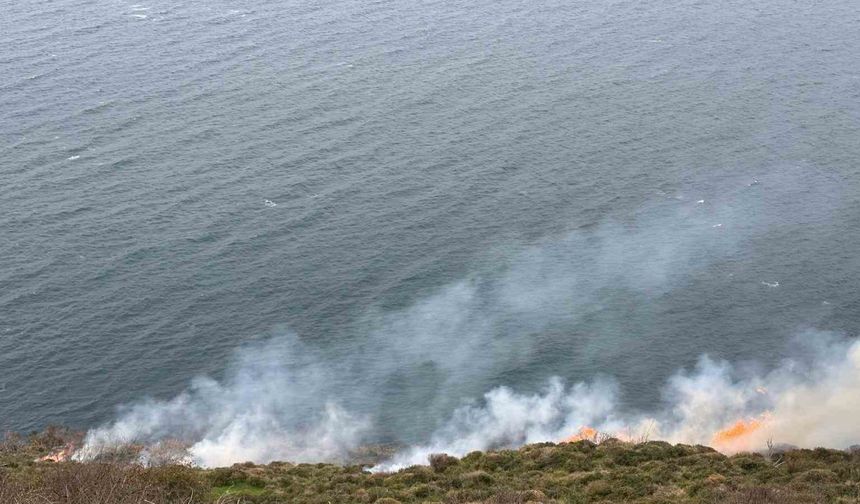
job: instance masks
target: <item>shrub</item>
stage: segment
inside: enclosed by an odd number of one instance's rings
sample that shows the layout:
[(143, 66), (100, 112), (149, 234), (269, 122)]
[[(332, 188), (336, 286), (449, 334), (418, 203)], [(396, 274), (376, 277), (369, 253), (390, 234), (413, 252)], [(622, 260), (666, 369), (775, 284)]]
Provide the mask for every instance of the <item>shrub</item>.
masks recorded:
[(837, 475), (831, 470), (823, 469), (812, 469), (800, 474), (795, 478), (798, 480), (807, 483), (813, 483), (836, 482), (838, 479)]
[(481, 470), (477, 470), (461, 475), (460, 479), (464, 486), (473, 487), (492, 484), (494, 480), (492, 476), (486, 472)]
[(817, 504), (824, 502), (816, 496), (800, 494), (786, 489), (778, 489), (763, 487), (753, 487), (738, 490), (717, 501), (722, 504)]
[(28, 438), (29, 446), (34, 450), (41, 453), (50, 451), (69, 444), (79, 445), (84, 435), (66, 428), (55, 426), (49, 426), (44, 431), (36, 433), (31, 433)]
[(48, 466), (27, 480), (17, 479), (7, 476), (0, 482), (0, 502), (13, 502), (21, 504), (41, 503), (84, 504), (165, 504), (180, 501), (189, 503), (196, 502), (195, 496), (202, 496), (204, 487), (199, 479), (192, 476), (187, 468), (178, 468), (155, 473), (140, 467), (98, 463), (63, 463)]
[(595, 480), (587, 484), (585, 490), (586, 494), (592, 497), (605, 497), (612, 493), (614, 487), (606, 480), (601, 479)]
[(438, 473), (443, 473), (449, 467), (458, 464), (459, 460), (455, 457), (442, 453), (437, 453), (435, 454), (431, 454), (428, 458), (431, 468)]

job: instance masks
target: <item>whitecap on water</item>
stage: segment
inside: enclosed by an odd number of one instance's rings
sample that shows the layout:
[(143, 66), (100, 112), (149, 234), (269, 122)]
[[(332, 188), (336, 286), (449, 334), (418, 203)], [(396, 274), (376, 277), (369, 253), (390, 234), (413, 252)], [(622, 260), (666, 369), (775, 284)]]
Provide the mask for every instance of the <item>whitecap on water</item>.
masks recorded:
[(276, 207), (277, 205), (276, 203), (270, 200), (266, 199), (265, 198), (264, 203), (267, 207)]

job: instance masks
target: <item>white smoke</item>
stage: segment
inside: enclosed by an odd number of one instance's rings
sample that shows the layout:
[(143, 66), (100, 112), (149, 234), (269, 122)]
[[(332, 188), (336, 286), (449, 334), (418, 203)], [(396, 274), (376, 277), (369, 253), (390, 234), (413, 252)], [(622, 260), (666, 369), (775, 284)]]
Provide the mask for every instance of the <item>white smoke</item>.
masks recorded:
[[(855, 345), (828, 342), (806, 352), (816, 358), (783, 363), (770, 373), (751, 374), (726, 362), (703, 357), (694, 370), (677, 372), (664, 386), (662, 404), (649, 411), (626, 411), (625, 391), (610, 377), (567, 386), (561, 378), (551, 378), (541, 393), (529, 394), (496, 385), (510, 382), (506, 375), (526, 369), (544, 380), (560, 371), (542, 368), (546, 342), (577, 366), (588, 362), (597, 350), (608, 352), (636, 339), (637, 334), (598, 333), (591, 339), (572, 341), (566, 332), (552, 340), (545, 335), (555, 328), (572, 328), (587, 318), (604, 314), (609, 324), (625, 324), (632, 316), (618, 307), (644, 306), (698, 277), (730, 276), (723, 263), (738, 264), (748, 241), (786, 214), (786, 209), (768, 210), (759, 199), (766, 182), (751, 189), (744, 184), (727, 198), (744, 204), (697, 204), (695, 198), (661, 203), (627, 222), (608, 223), (506, 251), (495, 251), (493, 265), (398, 310), (371, 310), (352, 331), (315, 346), (288, 335), (242, 349), (221, 380), (200, 377), (173, 399), (144, 401), (121, 408), (116, 422), (89, 431), (80, 459), (119, 442), (155, 443), (168, 438), (188, 443), (190, 456), (197, 465), (214, 466), (249, 460), (340, 461), (361, 443), (378, 441), (381, 431), (396, 439), (429, 440), (401, 453), (381, 469), (425, 462), (429, 452), (460, 454), (473, 450), (561, 440), (587, 425), (607, 433), (691, 443), (710, 443), (714, 432), (739, 419), (771, 414), (766, 427), (746, 441), (763, 445), (765, 434), (784, 444), (840, 446), (857, 440), (850, 419), (860, 408), (851, 395), (860, 392)], [(827, 427), (819, 424), (830, 416), (810, 402), (845, 414)], [(790, 182), (779, 201), (799, 201)], [(746, 283), (761, 289), (760, 278), (752, 277)], [(441, 418), (450, 420), (434, 430)]]
[[(507, 370), (528, 367), (543, 348), (535, 336), (554, 326), (571, 326), (592, 315), (605, 312), (608, 305), (623, 297), (658, 298), (689, 279), (690, 272), (702, 271), (737, 252), (753, 219), (715, 231), (713, 222), (733, 222), (734, 209), (714, 206), (704, 209), (692, 203), (674, 203), (652, 210), (629, 223), (609, 222), (496, 254), (492, 268), (451, 284), (401, 310), (370, 313), (365, 322), (370, 329), (352, 349), (352, 361), (361, 361), (361, 379), (378, 384), (396, 376), (401, 394), (421, 407), (423, 414), (437, 418), (448, 414), (465, 398), (478, 396), (489, 388), (488, 383)], [(572, 343), (557, 341), (581, 354), (592, 351), (588, 342), (578, 347)], [(408, 416), (396, 428), (406, 430), (412, 421)], [(409, 381), (415, 370), (425, 371), (418, 380)], [(433, 384), (432, 390), (423, 390), (429, 374)], [(416, 390), (414, 397), (403, 393), (403, 389)], [(400, 422), (399, 417), (387, 421)]]
[[(244, 348), (227, 372), (223, 384), (206, 377), (196, 378), (188, 390), (168, 401), (147, 400), (125, 408), (113, 424), (89, 431), (82, 449), (75, 455), (80, 459), (91, 458), (117, 445), (139, 443), (144, 445), (166, 439), (176, 439), (189, 445), (188, 453), (193, 463), (204, 466), (221, 466), (240, 461), (266, 462), (288, 458), (295, 461), (340, 460), (355, 446), (369, 424), (365, 418), (349, 413), (339, 406), (327, 388), (332, 381), (330, 372), (322, 366), (312, 352), (293, 337), (282, 337)], [(292, 362), (293, 366), (285, 366), (283, 362)]]
[[(650, 411), (625, 411), (619, 385), (609, 377), (567, 387), (560, 378), (552, 378), (538, 394), (523, 394), (506, 387), (495, 387), (480, 400), (462, 404), (425, 444), (408, 448), (373, 470), (391, 471), (412, 465), (427, 463), (430, 453), (447, 453), (461, 457), (470, 451), (514, 447), (533, 442), (558, 442), (578, 433), (585, 426), (605, 434), (631, 440), (658, 439), (676, 443), (713, 444), (715, 433), (741, 420), (762, 420), (762, 426), (737, 442), (716, 447), (727, 453), (764, 449), (768, 440), (803, 447), (846, 447), (860, 441), (860, 349), (860, 341), (842, 339), (831, 333), (809, 331), (803, 333), (798, 358), (787, 360), (768, 373), (752, 374), (739, 367), (703, 356), (693, 370), (680, 370), (668, 380), (663, 391), (663, 401)], [(311, 461), (340, 460), (360, 444), (370, 428), (368, 421), (326, 400), (320, 409), (300, 423), (295, 421), (293, 390), (304, 385), (311, 394), (324, 389), (313, 385), (323, 376), (309, 364), (302, 372), (285, 373), (282, 366), (269, 367), (283, 355), (283, 346), (297, 346), (296, 340), (277, 340), (264, 346), (247, 348), (223, 384), (201, 378), (186, 392), (169, 401), (150, 401), (130, 407), (115, 424), (88, 432), (85, 447), (75, 455), (84, 460), (119, 442), (152, 442), (180, 435), (190, 439), (189, 460), (204, 466), (221, 466), (248, 460), (264, 463), (275, 460)]]
[(192, 446), (189, 450), (193, 460), (203, 466), (226, 466), (241, 460), (267, 462), (287, 458), (299, 462), (342, 459), (350, 449), (356, 446), (359, 436), (367, 426), (366, 422), (361, 421), (333, 403), (328, 403), (319, 418), (313, 419), (310, 428), (303, 430), (291, 430), (278, 425), (277, 419), (268, 412), (254, 412), (250, 414), (239, 414), (224, 426), (220, 426)]
[(552, 378), (542, 393), (533, 395), (520, 395), (505, 387), (499, 387), (485, 394), (483, 405), (468, 404), (456, 409), (449, 423), (434, 434), (430, 443), (426, 445), (413, 447), (397, 455), (392, 460), (373, 468), (377, 471), (390, 471), (413, 465), (426, 464), (431, 453), (444, 453), (460, 456), (475, 450), (512, 447), (534, 442), (557, 441), (574, 433), (582, 426), (599, 425), (605, 428), (620, 428), (623, 424), (614, 418), (617, 410), (617, 388), (614, 383), (602, 381), (589, 384), (581, 383), (567, 389), (559, 378)]
[(664, 401), (656, 410), (648, 412), (624, 412), (619, 405), (619, 388), (610, 382), (579, 383), (567, 389), (558, 378), (552, 379), (543, 393), (535, 395), (517, 394), (502, 386), (486, 394), (482, 406), (466, 405), (457, 410), (447, 424), (434, 435), (430, 443), (405, 450), (372, 470), (386, 472), (418, 464), (426, 464), (430, 453), (444, 453), (460, 456), (476, 450), (517, 447), (523, 444), (543, 441), (558, 442), (577, 434), (584, 427), (593, 428), (605, 435), (633, 441), (656, 439), (678, 443), (711, 445), (716, 433), (740, 421), (760, 421), (760, 427), (730, 443), (715, 445), (725, 453), (764, 450), (769, 441), (806, 448), (823, 447), (845, 448), (860, 441), (860, 365), (860, 340), (840, 341), (831, 333), (805, 332), (804, 356), (799, 360), (786, 360), (781, 366), (762, 376), (739, 376), (738, 370), (726, 361), (717, 362), (704, 355), (692, 372), (680, 371), (671, 378), (664, 389)]
[(860, 443), (860, 425), (857, 421), (860, 416), (860, 343), (855, 341), (850, 343), (832, 343), (819, 349), (817, 365), (810, 367), (800, 366), (799, 370), (787, 369), (771, 376), (773, 395), (773, 417), (769, 435), (778, 440), (805, 447), (846, 447), (851, 444)]

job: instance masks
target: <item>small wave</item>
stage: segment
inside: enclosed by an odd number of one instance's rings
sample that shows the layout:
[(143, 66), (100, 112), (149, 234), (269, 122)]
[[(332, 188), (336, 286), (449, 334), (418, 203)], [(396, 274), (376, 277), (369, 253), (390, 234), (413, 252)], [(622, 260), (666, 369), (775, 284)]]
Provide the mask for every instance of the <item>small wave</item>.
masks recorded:
[(264, 203), (267, 207), (276, 207), (277, 205), (276, 203), (270, 200), (266, 199), (265, 198)]
[(771, 282), (762, 281), (761, 284), (771, 288), (774, 288), (779, 287), (779, 281)]
[(78, 155), (74, 155), (67, 158), (69, 161), (73, 161), (78, 159), (82, 156)]

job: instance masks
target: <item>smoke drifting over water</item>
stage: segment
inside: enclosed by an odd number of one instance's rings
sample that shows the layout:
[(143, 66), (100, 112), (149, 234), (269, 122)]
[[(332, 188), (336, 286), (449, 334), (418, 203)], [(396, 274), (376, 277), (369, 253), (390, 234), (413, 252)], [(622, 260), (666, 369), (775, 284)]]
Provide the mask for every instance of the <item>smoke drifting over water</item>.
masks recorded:
[[(515, 446), (536, 441), (562, 441), (586, 427), (620, 437), (662, 439), (675, 442), (714, 444), (725, 452), (762, 448), (767, 439), (804, 446), (844, 447), (858, 440), (852, 421), (860, 411), (856, 396), (860, 389), (860, 345), (823, 332), (803, 332), (802, 358), (786, 361), (766, 372), (749, 372), (749, 368), (703, 356), (692, 370), (679, 370), (663, 385), (660, 402), (648, 408), (630, 408), (621, 382), (608, 375), (584, 381), (564, 379), (542, 359), (548, 347), (574, 367), (588, 357), (588, 343), (563, 336), (547, 337), (622, 307), (640, 305), (670, 294), (701, 275), (724, 279), (734, 274), (724, 265), (737, 262), (751, 239), (793, 208), (768, 209), (763, 200), (795, 201), (808, 212), (795, 218), (825, 219), (835, 198), (813, 208), (808, 200), (795, 198), (797, 186), (780, 177), (780, 184), (741, 185), (724, 198), (733, 204), (702, 202), (695, 198), (672, 199), (626, 222), (607, 223), (499, 254), (494, 268), (479, 272), (405, 308), (368, 314), (353, 333), (326, 345), (314, 345), (290, 334), (241, 349), (221, 380), (197, 378), (185, 392), (168, 401), (150, 400), (121, 408), (116, 422), (90, 431), (78, 457), (87, 458), (106, 445), (126, 441), (151, 443), (170, 438), (188, 442), (193, 462), (212, 467), (248, 460), (341, 461), (358, 446), (387, 436), (413, 445), (376, 469), (389, 470), (426, 461), (431, 452), (461, 455), (472, 450)], [(525, 388), (506, 379), (514, 371), (526, 368), (541, 386)], [(762, 278), (749, 278), (747, 284), (773, 292), (786, 288), (761, 286)], [(612, 315), (618, 322), (634, 316), (625, 311)]]
[(787, 360), (778, 368), (762, 376), (741, 376), (731, 364), (703, 357), (692, 372), (680, 371), (670, 379), (663, 392), (664, 401), (654, 412), (625, 412), (618, 400), (618, 386), (610, 380), (580, 383), (568, 388), (559, 379), (552, 379), (542, 393), (531, 395), (518, 394), (502, 386), (486, 394), (482, 406), (466, 405), (456, 411), (447, 425), (436, 433), (429, 444), (409, 449), (375, 469), (388, 471), (426, 462), (430, 454), (439, 452), (460, 455), (479, 449), (513, 447), (527, 443), (571, 439), (585, 428), (626, 440), (658, 439), (678, 443), (710, 445), (725, 453), (763, 450), (769, 440), (801, 447), (825, 447), (846, 448), (860, 439), (856, 419), (860, 412), (857, 396), (860, 391), (860, 341), (840, 341), (835, 334), (808, 332), (803, 335), (806, 360)]
[(278, 338), (263, 344), (242, 349), (221, 383), (206, 377), (197, 378), (186, 391), (169, 401), (148, 401), (121, 408), (119, 420), (107, 427), (90, 431), (78, 456), (83, 459), (97, 454), (101, 450), (119, 443), (152, 443), (164, 439), (176, 439), (192, 444), (188, 452), (193, 462), (207, 466), (229, 465), (234, 462), (247, 460), (270, 461), (288, 456), (291, 460), (308, 461), (338, 459), (350, 447), (356, 446), (367, 427), (366, 421), (345, 411), (336, 403), (324, 398), (328, 391), (324, 388), (330, 383), (329, 372), (318, 366), (310, 350), (303, 350), (300, 342), (293, 338)]

